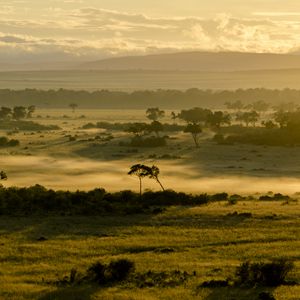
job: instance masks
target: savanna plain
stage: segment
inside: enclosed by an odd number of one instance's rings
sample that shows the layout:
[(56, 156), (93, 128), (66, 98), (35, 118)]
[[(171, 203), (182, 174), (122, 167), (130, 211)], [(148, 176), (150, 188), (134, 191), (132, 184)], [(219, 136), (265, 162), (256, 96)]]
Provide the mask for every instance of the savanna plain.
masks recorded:
[[(19, 142), (1, 147), (1, 166), (9, 178), (3, 182), (2, 193), (12, 198), (1, 203), (0, 234), (0, 299), (201, 299), (205, 300), (240, 299), (277, 299), (300, 300), (299, 226), (300, 222), (299, 198), (300, 174), (299, 168), (300, 154), (298, 145), (275, 145), (254, 141), (253, 136), (285, 129), (279, 128), (282, 124), (266, 123), (275, 113), (267, 109), (259, 115), (244, 115), (229, 125), (229, 118), (237, 113), (231, 103), (221, 120), (210, 118), (210, 126), (197, 127), (192, 110), (186, 112), (154, 109), (151, 121), (151, 110), (113, 110), (83, 109), (77, 105), (59, 109), (37, 108), (29, 120), (42, 127), (32, 127), (19, 123), (13, 128), (2, 123), (1, 135)], [(39, 202), (48, 191), (70, 190), (69, 194), (86, 193), (96, 188), (106, 188), (98, 191), (105, 198), (104, 209), (99, 213), (94, 206), (84, 212), (73, 211), (72, 206), (80, 205), (72, 197), (61, 200), (62, 206), (58, 209), (33, 203), (29, 210), (17, 198), (31, 191), (37, 196), (33, 202)], [(274, 264), (281, 261), (283, 265), (291, 263), (280, 284), (262, 284), (264, 279), (248, 266), (248, 277), (242, 277), (242, 265), (256, 263)], [(129, 168), (136, 164), (160, 167), (159, 179), (164, 191), (150, 175), (142, 179), (142, 192), (159, 199), (153, 203), (139, 193), (139, 176), (128, 176)], [(186, 193), (173, 196), (178, 200), (164, 202), (171, 190)], [(165, 128), (159, 126), (146, 129), (141, 124), (152, 124), (158, 120)], [(190, 203), (185, 203), (180, 197), (188, 197)], [(149, 130), (154, 135), (148, 144)], [(31, 187), (33, 191), (14, 187)], [(202, 116), (204, 111), (200, 109), (195, 113)], [(279, 273), (276, 267), (269, 274)], [(187, 129), (187, 122), (195, 126)], [(245, 134), (250, 142), (243, 141)], [(162, 143), (154, 147), (152, 143)]]

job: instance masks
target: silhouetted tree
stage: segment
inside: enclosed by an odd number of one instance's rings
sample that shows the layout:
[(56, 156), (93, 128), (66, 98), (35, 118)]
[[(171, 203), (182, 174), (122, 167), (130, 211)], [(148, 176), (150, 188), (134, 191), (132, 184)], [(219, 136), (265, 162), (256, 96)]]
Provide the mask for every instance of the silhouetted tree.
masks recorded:
[(145, 165), (141, 164), (136, 164), (131, 167), (129, 173), (128, 171), (128, 175), (133, 175), (138, 177), (139, 181), (139, 188), (140, 198), (142, 195), (142, 179), (146, 177), (149, 177), (152, 171), (151, 168)]
[(165, 112), (161, 110), (158, 108), (148, 108), (146, 112), (147, 118), (152, 121), (158, 121), (159, 119), (164, 117), (165, 116)]
[(202, 129), (200, 125), (196, 124), (191, 124), (191, 123), (187, 125), (187, 126), (184, 130), (185, 133), (190, 133), (192, 136), (194, 141), (197, 148), (199, 147), (199, 136), (202, 132)]
[(154, 165), (151, 168), (151, 172), (149, 172), (149, 178), (156, 180), (157, 183), (159, 184), (163, 191), (165, 190), (163, 186), (158, 177), (159, 177), (160, 171), (158, 167)]
[(72, 110), (73, 113), (75, 113), (75, 110), (78, 108), (78, 104), (74, 103), (70, 103), (69, 106)]

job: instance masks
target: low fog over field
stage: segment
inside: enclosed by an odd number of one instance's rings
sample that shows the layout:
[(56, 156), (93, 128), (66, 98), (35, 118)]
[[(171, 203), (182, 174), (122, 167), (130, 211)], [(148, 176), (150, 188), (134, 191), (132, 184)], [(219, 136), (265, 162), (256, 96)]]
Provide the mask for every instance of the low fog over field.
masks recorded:
[[(133, 146), (119, 146), (120, 142), (130, 139), (130, 134), (123, 130), (112, 130), (100, 128), (93, 128), (85, 129), (85, 124), (92, 124), (99, 120), (107, 123), (118, 122), (125, 124), (132, 122), (147, 122), (145, 110), (82, 110), (78, 108), (74, 113), (69, 109), (46, 110), (38, 109), (33, 120), (45, 126), (49, 124), (59, 126), (60, 130), (50, 131), (17, 131), (9, 133), (9, 137), (20, 140), (20, 147), (2, 147), (0, 161), (2, 167), (9, 175), (8, 181), (4, 182), (4, 186), (29, 186), (37, 183), (53, 189), (88, 190), (97, 187), (102, 187), (109, 191), (128, 190), (138, 190), (138, 180), (127, 175), (130, 167), (136, 163), (143, 163), (149, 165), (157, 165), (161, 171), (161, 179), (167, 189), (194, 193), (207, 192), (232, 192), (247, 194), (272, 192), (282, 192), (292, 194), (300, 191), (300, 155), (297, 147), (275, 147), (259, 145), (239, 144), (219, 145), (212, 140), (215, 134), (211, 129), (206, 129), (201, 133), (199, 148), (195, 148), (189, 134), (182, 132), (165, 132), (170, 138), (167, 146), (152, 148), (141, 148)], [(144, 189), (160, 190), (158, 186), (150, 180), (144, 179)], [(171, 111), (166, 111), (162, 122), (172, 122), (170, 118)], [(113, 136), (112, 141), (106, 141), (106, 136)]]

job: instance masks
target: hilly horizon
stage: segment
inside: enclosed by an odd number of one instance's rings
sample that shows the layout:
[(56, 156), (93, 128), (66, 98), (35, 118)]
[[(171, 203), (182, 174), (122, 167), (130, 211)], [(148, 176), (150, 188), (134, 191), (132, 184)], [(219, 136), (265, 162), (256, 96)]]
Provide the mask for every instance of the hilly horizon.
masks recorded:
[(251, 71), (260, 70), (300, 69), (300, 56), (298, 53), (288, 54), (262, 53), (226, 52), (179, 52), (175, 53), (158, 54), (139, 56), (127, 56), (108, 58), (92, 61), (83, 62), (71, 61), (60, 61), (52, 62), (48, 61), (38, 62), (25, 62), (21, 64), (15, 63), (0, 63), (0, 71), (4, 72), (9, 71), (40, 71), (53, 70), (57, 71), (68, 70), (88, 70), (111, 71), (137, 70), (158, 71), (188, 71), (211, 72)]
[(182, 52), (178, 53), (160, 54), (140, 56), (130, 56), (106, 59), (85, 63), (80, 66), (80, 69), (87, 70), (162, 70), (171, 71), (169, 70), (212, 72), (227, 71), (241, 71), (264, 70), (289, 69), (295, 69), (300, 68), (300, 56), (297, 54), (283, 54), (261, 53), (226, 52), (225, 52)]

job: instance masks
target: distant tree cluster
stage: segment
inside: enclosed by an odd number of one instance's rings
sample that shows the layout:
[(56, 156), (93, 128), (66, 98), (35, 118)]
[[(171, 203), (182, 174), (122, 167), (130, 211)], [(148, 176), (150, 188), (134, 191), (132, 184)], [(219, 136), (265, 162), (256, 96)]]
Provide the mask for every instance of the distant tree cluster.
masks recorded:
[[(233, 91), (224, 91), (202, 90), (194, 88), (185, 91), (177, 90), (164, 90), (142, 91), (127, 92), (102, 90), (89, 92), (85, 91), (60, 89), (56, 90), (39, 90), (35, 89), (15, 90), (4, 89), (0, 90), (0, 103), (5, 106), (25, 106), (34, 105), (39, 107), (52, 108), (65, 108), (71, 104), (78, 105), (83, 108), (123, 109), (145, 109), (149, 107), (160, 107), (166, 109), (181, 109), (184, 107), (203, 107), (218, 108), (222, 107), (225, 102), (230, 103), (227, 109), (242, 110), (243, 106), (252, 105), (251, 109), (260, 112), (266, 109), (260, 99), (277, 106), (286, 101), (294, 102), (299, 104), (300, 94), (300, 90), (289, 89), (279, 90), (272, 90), (259, 88), (253, 89), (240, 89)], [(74, 109), (78, 108), (75, 105)]]
[(16, 106), (12, 108), (2, 106), (0, 109), (0, 120), (6, 120), (4, 121), (11, 120), (19, 120), (27, 118), (28, 119), (32, 118), (34, 111), (35, 113), (36, 107), (33, 105), (27, 107), (21, 106)]

